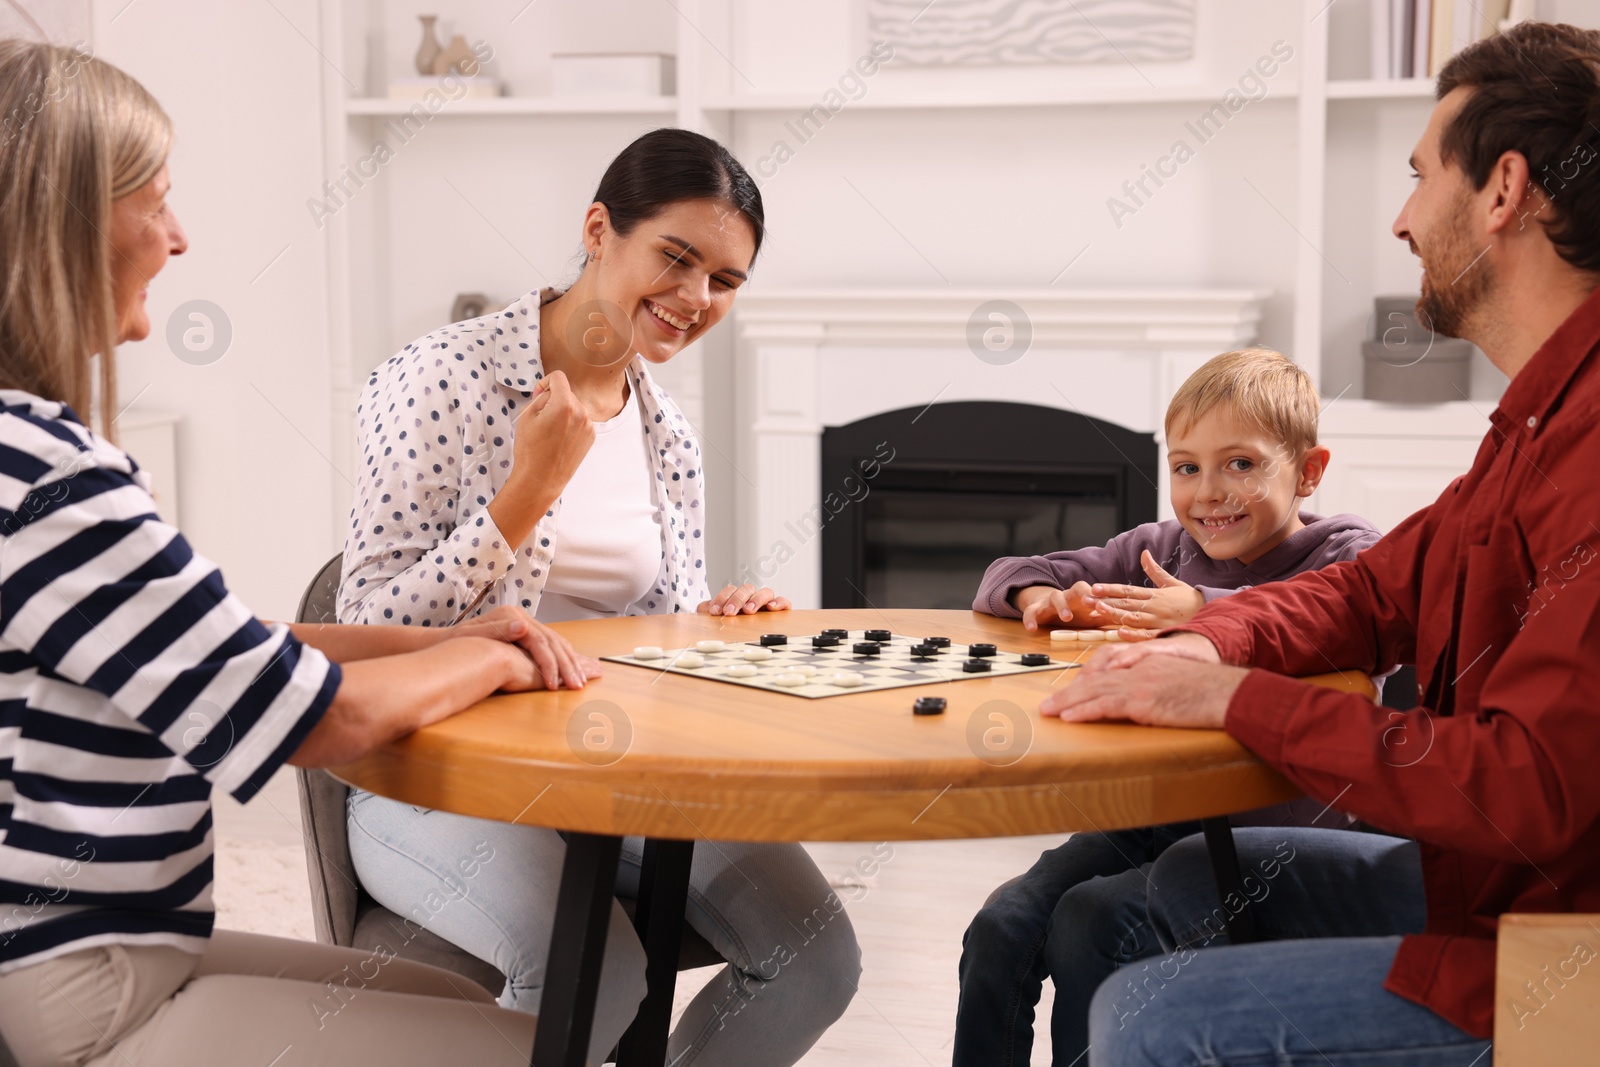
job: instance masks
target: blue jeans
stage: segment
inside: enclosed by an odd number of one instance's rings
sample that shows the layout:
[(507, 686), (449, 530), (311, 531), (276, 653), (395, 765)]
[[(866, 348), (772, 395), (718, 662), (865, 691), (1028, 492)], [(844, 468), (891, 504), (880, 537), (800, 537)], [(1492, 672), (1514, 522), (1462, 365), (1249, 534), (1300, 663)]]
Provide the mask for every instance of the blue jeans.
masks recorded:
[(1259, 828), (1234, 830), (1257, 931), (1266, 943), (1229, 947), (1222, 926), (1231, 913), (1217, 897), (1203, 838), (1191, 838), (1170, 847), (1152, 867), (1147, 909), (1164, 956), (1123, 968), (1099, 988), (1090, 1008), (1090, 1063), (1095, 1067), (1228, 1067), (1234, 1065), (1285, 1067), (1487, 1067), (1488, 1041), (1469, 1036), (1431, 1011), (1382, 989), (1402, 934), (1421, 931), (1426, 915), (1416, 843), (1377, 834), (1310, 829)]
[(1103, 833), (1079, 833), (1041, 856), (1027, 872), (998, 888), (975, 916), (964, 935), (952, 1067), (1015, 1067), (1031, 1062), (1034, 1012), (1046, 975), (1056, 987), (1051, 1029), (1054, 1063), (1061, 1067), (1078, 1064), (1088, 1045), (1087, 1007), (1097, 987), (1121, 965), (1159, 952), (1144, 910), (1149, 866), (1168, 846), (1198, 831), (1197, 822)]
[[(685, 1009), (669, 1041), (669, 1061), (676, 1067), (787, 1067), (797, 1061), (849, 1005), (860, 979), (860, 950), (843, 904), (800, 845), (702, 842), (694, 850), (686, 921), (730, 962)], [(544, 973), (565, 846), (555, 830), (478, 819), (423, 809), (354, 790), (348, 807), (351, 856), (363, 886), (378, 902), (497, 967), (508, 979), (498, 1002), (505, 1007), (536, 1014), (544, 986)], [(588, 1060), (598, 1065), (625, 1031), (645, 993), (643, 948), (620, 904), (613, 905)], [(637, 897), (643, 841), (624, 837), (617, 883), (618, 896)]]

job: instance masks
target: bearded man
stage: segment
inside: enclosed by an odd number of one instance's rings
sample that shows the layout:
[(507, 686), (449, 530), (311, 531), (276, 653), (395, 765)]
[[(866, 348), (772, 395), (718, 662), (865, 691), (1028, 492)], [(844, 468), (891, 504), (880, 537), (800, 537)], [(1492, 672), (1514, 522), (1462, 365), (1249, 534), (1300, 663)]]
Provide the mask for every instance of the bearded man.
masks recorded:
[[(1250, 911), (1266, 942), (1231, 947), (1205, 912), (1171, 902), (1210, 876), (1202, 842), (1192, 838), (1171, 848), (1151, 871), (1150, 914), (1168, 958), (1123, 969), (1100, 986), (1091, 1014), (1092, 1065), (1354, 1064), (1486, 1066), (1493, 1021), (1497, 920), (1507, 912), (1600, 913), (1600, 405), (1600, 32), (1526, 22), (1465, 49), (1439, 73), (1436, 107), (1411, 159), (1417, 185), (1392, 227), (1424, 264), (1419, 316), (1442, 333), (1472, 339), (1511, 380), (1469, 473), (1355, 559), (1216, 601), (1164, 639), (1105, 651), (1041, 709), (1071, 722), (1119, 718), (1163, 726), (1222, 727), (1310, 795), (1395, 837), (1312, 830), (1239, 830), (1241, 866), (1275, 874)], [(1417, 664), (1420, 706), (1404, 714), (1291, 678), (1337, 667), (1378, 674), (1400, 663)], [(1393, 936), (1396, 912), (1416, 914), (1414, 933)], [(1578, 986), (1552, 994), (1595, 999)]]

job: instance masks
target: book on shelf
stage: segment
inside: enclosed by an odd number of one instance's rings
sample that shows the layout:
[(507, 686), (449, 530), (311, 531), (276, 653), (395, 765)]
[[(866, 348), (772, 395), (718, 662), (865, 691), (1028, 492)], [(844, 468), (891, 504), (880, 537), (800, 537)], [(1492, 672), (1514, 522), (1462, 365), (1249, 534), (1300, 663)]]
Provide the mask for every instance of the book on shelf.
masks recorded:
[(1370, 0), (1370, 48), (1372, 79), (1434, 78), (1446, 62), (1463, 48), (1533, 15), (1534, 0)]
[(1370, 0), (1370, 39), (1371, 77), (1375, 80), (1393, 80), (1413, 77), (1416, 69), (1416, 39), (1419, 5), (1426, 6), (1429, 0)]
[(1428, 74), (1434, 78), (1454, 51), (1454, 15), (1456, 0), (1434, 0), (1431, 16)]
[[(1499, 32), (1503, 24), (1512, 20), (1512, 0), (1432, 0), (1428, 76), (1435, 77), (1452, 56), (1474, 42)], [(1518, 4), (1524, 10), (1532, 5)]]
[(1387, 0), (1389, 24), (1387, 47), (1387, 61), (1388, 79), (1407, 78), (1413, 76), (1411, 43), (1414, 29), (1416, 0)]
[(1430, 52), (1432, 13), (1434, 0), (1415, 0), (1412, 22), (1412, 44), (1411, 77), (1431, 77)]

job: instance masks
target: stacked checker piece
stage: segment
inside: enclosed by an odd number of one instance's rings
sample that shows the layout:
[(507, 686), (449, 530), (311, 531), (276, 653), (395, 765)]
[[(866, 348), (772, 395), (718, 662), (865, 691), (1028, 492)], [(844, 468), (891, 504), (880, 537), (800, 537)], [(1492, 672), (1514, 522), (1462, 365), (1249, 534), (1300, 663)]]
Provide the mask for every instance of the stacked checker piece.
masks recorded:
[(1147, 641), (1161, 636), (1164, 630), (1156, 628), (1119, 627), (1111, 629), (1056, 629), (1049, 631), (1053, 648), (1080, 654), (1105, 643), (1126, 643)]
[[(1116, 629), (1105, 630), (1097, 629), (1057, 629), (1051, 631), (1050, 636), (1053, 644), (1068, 644), (1102, 642), (1119, 642), (1123, 640), (1122, 632)], [(1137, 637), (1152, 636), (1159, 631), (1148, 630), (1127, 631)]]
[[(1070, 669), (1078, 664), (1054, 660), (1045, 653), (1004, 653), (993, 644), (970, 644), (963, 658), (947, 636), (915, 639), (886, 630), (851, 631), (832, 628), (814, 636), (763, 635), (759, 642), (730, 644), (720, 641), (700, 641), (694, 648), (676, 649), (642, 646), (629, 655), (602, 657), (611, 661), (815, 699), (850, 693), (1033, 671)], [(942, 698), (925, 698), (914, 707), (918, 714), (936, 714), (944, 708)]]

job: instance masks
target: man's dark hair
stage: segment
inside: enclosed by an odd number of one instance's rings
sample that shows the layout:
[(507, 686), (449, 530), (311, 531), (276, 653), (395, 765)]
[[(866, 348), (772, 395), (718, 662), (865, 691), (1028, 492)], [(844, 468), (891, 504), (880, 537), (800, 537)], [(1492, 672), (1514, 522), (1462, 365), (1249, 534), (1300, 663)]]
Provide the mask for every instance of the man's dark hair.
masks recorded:
[(1564, 260), (1582, 270), (1600, 272), (1600, 31), (1529, 21), (1467, 47), (1444, 66), (1436, 80), (1439, 100), (1460, 86), (1471, 89), (1470, 96), (1440, 136), (1441, 161), (1459, 165), (1478, 190), (1483, 188), (1494, 165), (1506, 151), (1518, 151), (1527, 159), (1531, 181), (1543, 191), (1539, 206), (1529, 207)]

